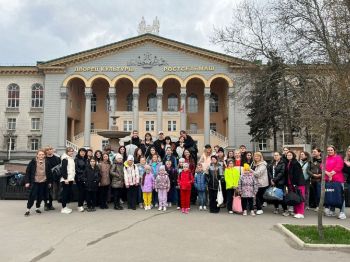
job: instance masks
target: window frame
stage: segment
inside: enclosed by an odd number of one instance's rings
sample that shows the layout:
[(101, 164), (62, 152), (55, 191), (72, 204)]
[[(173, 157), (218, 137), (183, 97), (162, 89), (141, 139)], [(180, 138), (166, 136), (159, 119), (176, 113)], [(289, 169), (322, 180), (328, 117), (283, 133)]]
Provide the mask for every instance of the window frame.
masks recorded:
[(192, 93), (191, 93), (190, 97), (189, 95), (187, 100), (188, 104), (187, 111), (189, 113), (198, 113), (198, 96), (196, 94)]
[(37, 83), (36, 83), (32, 85), (31, 90), (31, 107), (34, 108), (43, 108), (44, 104), (44, 88), (41, 84)]
[(19, 108), (20, 90), (20, 89), (19, 85), (15, 83), (12, 83), (8, 85), (7, 90), (7, 108)]
[[(31, 118), (31, 130), (40, 130), (40, 125), (41, 119), (39, 118)], [(34, 127), (36, 127), (35, 124), (37, 125), (37, 128)], [(38, 121), (35, 121), (36, 120)]]
[(151, 132), (155, 131), (155, 121), (153, 120), (146, 120), (145, 123), (145, 128), (146, 132)]
[(177, 95), (173, 93), (169, 94), (167, 99), (168, 105), (167, 111), (168, 110), (170, 112), (177, 112), (179, 107), (179, 100)]
[[(17, 126), (17, 119), (13, 117), (9, 117), (11, 118), (7, 118), (7, 130), (16, 130)], [(14, 120), (15, 121), (10, 121), (10, 120)]]

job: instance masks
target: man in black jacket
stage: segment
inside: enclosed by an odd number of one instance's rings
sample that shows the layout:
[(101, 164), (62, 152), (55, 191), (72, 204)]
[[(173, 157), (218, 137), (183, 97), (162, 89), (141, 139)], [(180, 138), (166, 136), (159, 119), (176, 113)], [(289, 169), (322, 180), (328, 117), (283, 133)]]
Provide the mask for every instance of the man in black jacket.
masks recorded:
[(191, 136), (187, 134), (187, 132), (183, 130), (180, 131), (180, 136), (184, 137), (184, 148), (189, 150), (193, 158), (194, 158), (195, 164), (197, 164), (197, 158), (198, 150), (197, 146), (195, 142)]
[(164, 133), (163, 131), (159, 131), (158, 135), (158, 139), (155, 141), (153, 145), (154, 145), (156, 151), (161, 158), (162, 159), (164, 158), (165, 154), (165, 140)]
[(41, 213), (40, 206), (43, 199), (45, 203), (47, 199), (47, 191), (48, 187), (51, 187), (52, 183), (52, 175), (51, 170), (48, 165), (48, 161), (46, 161), (45, 156), (45, 152), (42, 150), (38, 150), (35, 158), (30, 161), (27, 167), (25, 180), (26, 182), (25, 187), (30, 189), (27, 205), (27, 211), (25, 212), (25, 216), (29, 216), (31, 207), (34, 205), (34, 201), (36, 200), (36, 213)]
[[(44, 150), (45, 152), (46, 160), (48, 163), (48, 167), (51, 171), (53, 167), (54, 167), (61, 163), (61, 159), (53, 153), (56, 152), (52, 146), (47, 146)], [(53, 210), (55, 209), (52, 204), (53, 198), (53, 190), (54, 186), (50, 186), (52, 187), (48, 188), (48, 198), (45, 204), (45, 211)], [(52, 181), (54, 182), (58, 182), (54, 184), (56, 184), (56, 188), (58, 189), (59, 183), (59, 181)]]

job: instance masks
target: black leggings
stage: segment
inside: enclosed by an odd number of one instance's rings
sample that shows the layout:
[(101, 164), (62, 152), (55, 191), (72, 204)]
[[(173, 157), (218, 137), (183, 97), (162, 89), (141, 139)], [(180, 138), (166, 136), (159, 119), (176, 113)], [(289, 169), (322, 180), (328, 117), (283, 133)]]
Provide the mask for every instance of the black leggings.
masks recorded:
[(27, 204), (27, 209), (30, 209), (34, 204), (35, 199), (36, 201), (36, 208), (39, 208), (41, 204), (42, 201), (46, 202), (47, 198), (47, 193), (48, 185), (46, 182), (38, 183), (34, 182), (31, 186)]
[(218, 190), (210, 189), (209, 190), (209, 207), (210, 213), (217, 213), (221, 210), (219, 209), (221, 208), (217, 207), (217, 200), (216, 202)]
[(235, 190), (233, 189), (226, 189), (227, 201), (227, 209), (228, 211), (232, 211), (232, 206), (233, 198)]
[(107, 202), (109, 187), (109, 185), (105, 186), (100, 186), (99, 189), (99, 201), (100, 207), (105, 207), (107, 206)]
[(82, 207), (84, 203), (84, 201), (86, 198), (86, 189), (85, 184), (81, 182), (77, 182), (76, 185), (77, 185), (78, 193), (78, 207)]
[(86, 193), (87, 207), (90, 208), (95, 208), (96, 202), (96, 193), (98, 192), (94, 191), (87, 191)]
[(73, 181), (70, 181), (67, 185), (65, 182), (61, 182), (62, 191), (61, 196), (61, 203), (63, 208), (65, 208), (72, 194), (72, 189)]
[(112, 188), (112, 192), (113, 196), (114, 204), (115, 207), (120, 206), (120, 201), (122, 194), (123, 188)]
[(136, 209), (137, 195), (137, 186), (129, 186), (129, 188), (127, 190), (127, 196), (128, 208), (135, 209)]
[(245, 211), (249, 209), (251, 211), (255, 210), (254, 209), (253, 204), (253, 199), (251, 196), (250, 198), (246, 197), (242, 197), (241, 199), (242, 207), (243, 211)]

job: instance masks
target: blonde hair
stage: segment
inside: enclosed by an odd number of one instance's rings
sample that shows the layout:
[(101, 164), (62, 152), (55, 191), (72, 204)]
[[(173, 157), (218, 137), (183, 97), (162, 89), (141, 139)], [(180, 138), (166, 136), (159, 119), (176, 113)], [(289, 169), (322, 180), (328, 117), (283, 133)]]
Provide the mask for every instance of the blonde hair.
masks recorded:
[(260, 162), (264, 161), (263, 154), (260, 152), (255, 152), (254, 155), (254, 159), (255, 157), (255, 156), (259, 156), (260, 157), (260, 161), (258, 162)]

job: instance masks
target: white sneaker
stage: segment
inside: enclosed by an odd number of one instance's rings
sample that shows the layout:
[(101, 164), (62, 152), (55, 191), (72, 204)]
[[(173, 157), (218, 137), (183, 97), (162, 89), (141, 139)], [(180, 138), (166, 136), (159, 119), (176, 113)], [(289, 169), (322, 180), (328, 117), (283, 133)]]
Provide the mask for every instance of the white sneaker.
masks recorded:
[(85, 210), (83, 206), (79, 206), (81, 207), (77, 207), (77, 210), (80, 212), (84, 212), (84, 210)]
[(257, 210), (256, 214), (259, 215), (263, 214), (263, 210)]
[(168, 209), (165, 207), (163, 207), (163, 211), (166, 211)]
[(324, 211), (324, 215), (326, 216), (330, 216), (330, 209), (329, 208), (325, 208)]
[(141, 209), (143, 209), (143, 204), (141, 202), (139, 205), (140, 210)]
[(162, 209), (162, 207), (160, 207), (159, 206), (158, 211), (161, 211)]
[(199, 210), (202, 211), (203, 209), (203, 207), (201, 206), (199, 206)]
[(73, 210), (67, 207), (61, 209), (61, 213), (68, 214), (70, 214), (72, 211)]
[(233, 211), (230, 211), (227, 213), (232, 214), (233, 214)]
[(243, 216), (247, 216), (247, 210), (244, 210), (243, 212)]
[(295, 213), (294, 218), (301, 219), (305, 218), (304, 217), (304, 215), (300, 214), (296, 214)]
[(319, 207), (317, 207), (313, 210), (316, 212), (320, 211), (319, 210)]
[(341, 220), (346, 219), (346, 216), (344, 212), (340, 212), (338, 218), (339, 219), (343, 219)]
[(169, 208), (172, 207), (172, 203), (170, 202), (168, 202), (168, 206)]
[(267, 202), (264, 202), (263, 205), (263, 207), (267, 207)]
[(155, 205), (155, 208), (159, 207), (158, 206), (157, 202)]
[(182, 207), (177, 207), (177, 210), (180, 210), (181, 208)]
[(251, 216), (256, 216), (255, 212), (254, 211), (253, 209), (251, 212)]
[(203, 206), (203, 210), (206, 211), (207, 209), (207, 207), (205, 206)]

